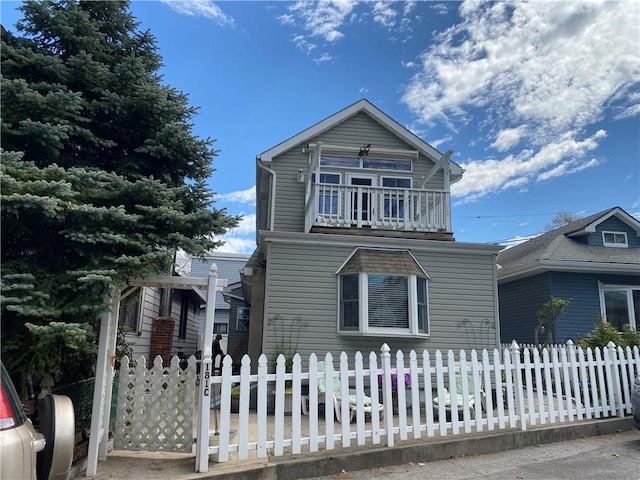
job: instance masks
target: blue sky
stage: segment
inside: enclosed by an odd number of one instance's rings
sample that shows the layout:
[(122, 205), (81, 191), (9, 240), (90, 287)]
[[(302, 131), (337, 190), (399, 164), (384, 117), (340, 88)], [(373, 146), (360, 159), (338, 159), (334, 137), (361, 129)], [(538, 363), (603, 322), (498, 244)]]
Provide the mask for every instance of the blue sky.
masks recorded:
[[(344, 0), (331, 2), (134, 1), (130, 7), (140, 24), (155, 35), (164, 63), (164, 82), (188, 94), (192, 105), (200, 107), (193, 133), (216, 140), (217, 156), (211, 186), (216, 193), (216, 206), (246, 217), (240, 226), (224, 238), (227, 244), (220, 250), (249, 253), (255, 248), (255, 159), (258, 154), (364, 97), (442, 152), (454, 150), (453, 160), (466, 170), (463, 180), (452, 186), (453, 226), (457, 241), (502, 243), (540, 233), (552, 216), (561, 209), (582, 217), (617, 205), (640, 218), (640, 3), (636, 2), (433, 2), (361, 2)], [(17, 3), (2, 1), (2, 24), (11, 29), (18, 17)]]

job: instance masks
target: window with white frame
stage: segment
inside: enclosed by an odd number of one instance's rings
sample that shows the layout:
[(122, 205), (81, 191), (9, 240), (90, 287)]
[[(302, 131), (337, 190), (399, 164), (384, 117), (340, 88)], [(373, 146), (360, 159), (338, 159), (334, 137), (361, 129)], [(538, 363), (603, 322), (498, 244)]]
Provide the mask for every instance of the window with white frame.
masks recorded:
[(389, 219), (404, 219), (406, 210), (406, 189), (411, 189), (411, 178), (399, 177), (382, 177), (381, 182), (383, 187), (385, 188), (383, 196), (383, 217)]
[(250, 308), (244, 307), (238, 307), (236, 315), (236, 331), (249, 331), (250, 312)]
[[(337, 215), (339, 210), (339, 188), (337, 187), (340, 183), (341, 175), (337, 173), (319, 173), (319, 184), (320, 184), (318, 192), (318, 213), (322, 215)], [(314, 173), (312, 181), (315, 183), (316, 179)]]
[(360, 157), (352, 156), (326, 155), (324, 153), (320, 158), (320, 165), (334, 167), (362, 169), (389, 170), (412, 172), (412, 161), (408, 159), (375, 158), (367, 156)]
[(628, 247), (628, 244), (626, 232), (622, 232), (602, 231), (603, 238), (603, 242), (604, 246), (611, 247), (617, 247), (624, 248)]
[(119, 324), (128, 328), (130, 332), (138, 334), (140, 333), (140, 321), (142, 314), (142, 297), (143, 287), (130, 287), (121, 293), (119, 309)]
[(603, 319), (614, 326), (621, 331), (624, 325), (628, 325), (635, 331), (640, 324), (640, 286), (620, 286), (600, 284), (600, 294), (601, 312)]
[[(343, 333), (356, 333), (374, 335), (387, 335), (412, 336), (429, 334), (428, 294), (428, 277), (409, 252), (405, 251), (397, 252), (358, 249), (338, 274), (339, 292), (339, 330)], [(381, 271), (386, 269), (393, 273), (385, 273)]]

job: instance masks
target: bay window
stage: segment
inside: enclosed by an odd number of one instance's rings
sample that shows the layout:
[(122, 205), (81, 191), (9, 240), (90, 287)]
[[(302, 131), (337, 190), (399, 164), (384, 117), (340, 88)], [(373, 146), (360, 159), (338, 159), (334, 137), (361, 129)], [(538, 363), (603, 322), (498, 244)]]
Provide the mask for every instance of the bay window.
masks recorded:
[(358, 249), (338, 273), (339, 295), (339, 331), (343, 333), (357, 333), (368, 335), (425, 336), (429, 334), (428, 295), (428, 277), (408, 251), (383, 251)]

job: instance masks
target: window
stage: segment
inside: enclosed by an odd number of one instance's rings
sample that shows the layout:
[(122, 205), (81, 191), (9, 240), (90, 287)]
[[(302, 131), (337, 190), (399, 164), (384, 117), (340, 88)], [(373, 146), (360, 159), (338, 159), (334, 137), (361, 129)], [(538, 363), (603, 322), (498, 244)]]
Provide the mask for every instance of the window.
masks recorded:
[(250, 309), (245, 307), (238, 307), (236, 315), (236, 331), (249, 331)]
[(411, 178), (382, 177), (382, 186), (390, 189), (384, 191), (383, 206), (383, 210), (384, 218), (391, 219), (405, 219), (405, 189), (411, 189)]
[(625, 232), (611, 232), (603, 231), (603, 242), (604, 246), (611, 247), (617, 247), (624, 248), (628, 247), (627, 236)]
[(178, 333), (178, 339), (185, 339), (187, 330), (189, 310), (191, 301), (190, 303), (188, 296), (183, 293), (181, 295), (181, 305), (179, 326)]
[(226, 335), (228, 332), (228, 323), (214, 323), (214, 327), (213, 332), (215, 334), (221, 334)]
[[(339, 330), (344, 333), (356, 333), (372, 335), (389, 335), (406, 336), (429, 335), (428, 294), (428, 277), (410, 252), (366, 249), (360, 248), (353, 254), (338, 273), (339, 305)], [(395, 273), (384, 273), (385, 269)]]
[[(320, 173), (319, 178), (320, 179), (319, 183), (324, 185), (319, 187), (318, 196), (318, 213), (324, 215), (337, 215), (339, 210), (339, 189), (331, 185), (340, 185), (340, 174), (332, 173)], [(312, 180), (315, 184), (315, 173), (312, 178)]]
[(139, 334), (140, 332), (140, 322), (142, 306), (142, 287), (130, 287), (121, 293), (119, 311), (119, 325), (126, 327), (132, 332)]
[(320, 162), (320, 166), (326, 166), (346, 168), (372, 169), (379, 170), (405, 171), (412, 172), (412, 161), (408, 159), (388, 159), (368, 157), (350, 157), (331, 155), (321, 155)]
[(617, 286), (600, 284), (600, 291), (601, 313), (603, 318), (609, 323), (615, 326), (618, 330), (622, 330), (624, 325), (629, 325), (632, 329), (636, 330), (640, 324), (640, 286)]

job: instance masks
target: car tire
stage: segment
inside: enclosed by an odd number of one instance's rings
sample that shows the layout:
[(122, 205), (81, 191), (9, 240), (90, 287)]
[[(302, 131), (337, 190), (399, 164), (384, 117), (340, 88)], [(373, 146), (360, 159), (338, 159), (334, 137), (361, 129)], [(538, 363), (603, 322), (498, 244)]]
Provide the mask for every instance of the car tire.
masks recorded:
[(44, 450), (38, 454), (37, 463), (37, 480), (65, 480), (72, 464), (75, 439), (75, 422), (73, 405), (69, 397), (57, 395), (47, 395), (39, 400), (38, 404), (39, 420), (39, 430), (44, 436), (46, 440), (46, 445)]

